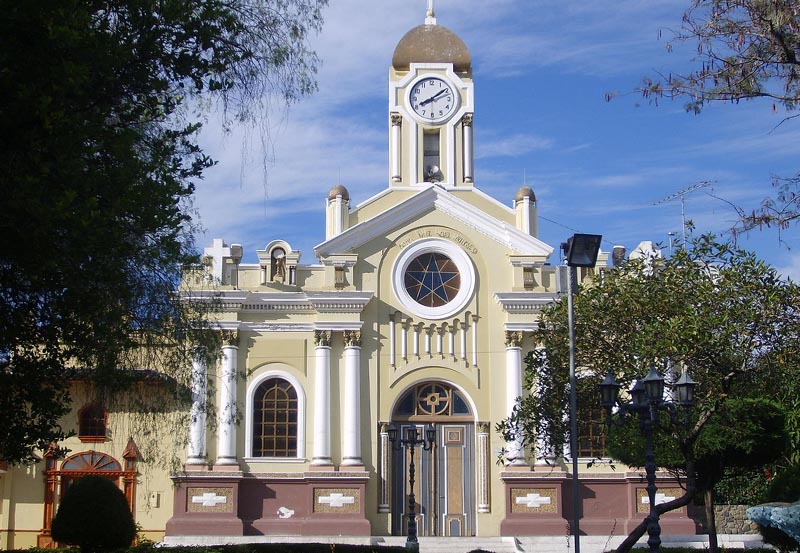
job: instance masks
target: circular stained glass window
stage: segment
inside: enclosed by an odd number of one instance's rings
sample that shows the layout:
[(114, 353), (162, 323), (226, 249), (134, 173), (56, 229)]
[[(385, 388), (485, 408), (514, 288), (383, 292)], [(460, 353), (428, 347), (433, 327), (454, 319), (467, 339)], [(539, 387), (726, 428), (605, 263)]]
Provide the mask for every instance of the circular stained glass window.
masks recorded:
[(459, 269), (451, 259), (442, 253), (428, 252), (420, 255), (412, 260), (405, 269), (404, 280), (405, 288), (411, 298), (422, 306), (433, 308), (440, 307), (452, 301), (459, 294), (461, 281)]
[(407, 311), (418, 317), (431, 320), (439, 320), (454, 316), (465, 309), (473, 295), (476, 280), (474, 266), (468, 254), (454, 243), (436, 238), (423, 238), (407, 246), (399, 255), (393, 269), (392, 286), (396, 297)]

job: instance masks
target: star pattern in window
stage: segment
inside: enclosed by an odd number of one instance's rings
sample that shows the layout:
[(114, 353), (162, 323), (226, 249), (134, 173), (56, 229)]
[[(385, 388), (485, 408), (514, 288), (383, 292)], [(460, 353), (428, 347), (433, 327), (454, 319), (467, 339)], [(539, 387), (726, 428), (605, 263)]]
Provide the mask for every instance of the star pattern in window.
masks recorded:
[(441, 253), (424, 253), (410, 262), (405, 273), (405, 288), (409, 295), (419, 304), (426, 307), (440, 307), (450, 302), (458, 294), (460, 287), (460, 274), (456, 265), (451, 259)]

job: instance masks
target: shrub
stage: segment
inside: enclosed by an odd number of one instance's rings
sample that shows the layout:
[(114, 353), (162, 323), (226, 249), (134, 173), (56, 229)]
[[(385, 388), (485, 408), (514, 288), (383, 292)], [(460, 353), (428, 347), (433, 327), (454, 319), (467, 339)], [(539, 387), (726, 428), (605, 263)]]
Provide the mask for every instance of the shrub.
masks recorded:
[(122, 491), (110, 480), (97, 476), (85, 476), (73, 482), (64, 495), (57, 513), (52, 522), (52, 538), (58, 542), (79, 546), (83, 553), (96, 553), (130, 546), (136, 534), (136, 528), (132, 514)]

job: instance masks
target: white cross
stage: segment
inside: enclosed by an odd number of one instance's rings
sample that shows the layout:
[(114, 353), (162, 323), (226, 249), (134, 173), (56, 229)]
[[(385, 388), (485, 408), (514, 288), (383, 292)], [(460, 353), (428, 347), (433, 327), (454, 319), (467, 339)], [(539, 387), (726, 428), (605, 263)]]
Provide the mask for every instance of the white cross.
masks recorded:
[(223, 274), (222, 275), (224, 259), (230, 258), (231, 254), (230, 247), (226, 245), (222, 239), (215, 238), (211, 247), (206, 247), (204, 250), (204, 255), (213, 258), (212, 273), (213, 277), (219, 282), (222, 282)]
[(527, 506), (529, 508), (538, 508), (543, 505), (547, 505), (551, 503), (551, 498), (546, 496), (542, 496), (537, 493), (530, 493), (523, 497), (516, 497), (516, 503), (518, 504)]
[(333, 493), (328, 496), (320, 496), (317, 501), (322, 504), (328, 504), (332, 507), (342, 507), (346, 504), (355, 504), (355, 497), (351, 496), (346, 496), (340, 493)]
[(212, 492), (208, 492), (201, 495), (195, 496), (192, 497), (192, 503), (201, 504), (205, 507), (214, 507), (219, 504), (223, 504), (227, 503), (227, 497), (218, 495)]
[(438, 22), (436, 22), (434, 6), (434, 0), (428, 0), (428, 6), (426, 12), (426, 16), (425, 25), (434, 25)]
[[(660, 505), (676, 498), (673, 496), (668, 496), (663, 493), (657, 492), (655, 496), (655, 505)], [(646, 494), (641, 500), (642, 504), (649, 504), (649, 498)]]

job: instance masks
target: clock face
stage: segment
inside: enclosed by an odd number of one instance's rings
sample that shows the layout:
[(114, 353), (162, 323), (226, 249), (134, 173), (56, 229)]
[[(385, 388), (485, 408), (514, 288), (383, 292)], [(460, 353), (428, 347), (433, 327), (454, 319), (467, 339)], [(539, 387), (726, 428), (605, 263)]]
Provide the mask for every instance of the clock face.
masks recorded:
[(409, 103), (413, 111), (421, 121), (432, 123), (439, 123), (449, 118), (457, 109), (459, 102), (459, 97), (454, 87), (444, 79), (433, 76), (429, 76), (416, 81), (411, 88), (409, 94)]

